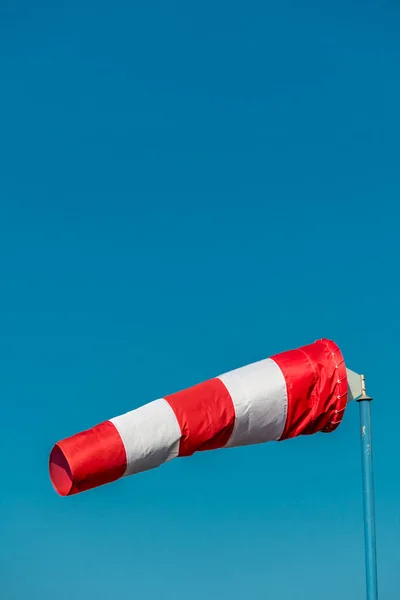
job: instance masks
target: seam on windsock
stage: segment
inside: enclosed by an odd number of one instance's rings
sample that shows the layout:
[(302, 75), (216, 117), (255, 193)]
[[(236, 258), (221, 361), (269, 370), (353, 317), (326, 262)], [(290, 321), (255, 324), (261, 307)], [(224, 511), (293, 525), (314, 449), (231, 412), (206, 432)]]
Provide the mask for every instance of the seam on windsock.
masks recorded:
[[(218, 378), (222, 382), (231, 398), (235, 415), (234, 427), (229, 439), (224, 447), (230, 447), (238, 435), (238, 429), (245, 430), (247, 436), (249, 435), (250, 427), (250, 408), (248, 399), (248, 395), (245, 390), (243, 384), (239, 378), (235, 376), (235, 372), (233, 371), (218, 376)], [(234, 386), (238, 386), (241, 393), (239, 396), (242, 401), (244, 396), (246, 401), (238, 403), (237, 399), (237, 395), (234, 390)], [(226, 381), (227, 376), (231, 376), (234, 382), (234, 385), (230, 384)]]
[[(321, 432), (327, 433), (332, 431), (338, 427), (342, 421), (347, 404), (348, 384), (346, 367), (344, 357), (339, 347), (334, 343), (329, 340), (324, 340), (330, 352), (335, 363), (335, 368), (339, 374), (335, 385), (335, 394), (338, 387), (336, 396), (337, 402), (337, 406), (334, 413), (334, 417), (331, 421)], [(337, 352), (340, 357), (339, 362), (336, 356)]]

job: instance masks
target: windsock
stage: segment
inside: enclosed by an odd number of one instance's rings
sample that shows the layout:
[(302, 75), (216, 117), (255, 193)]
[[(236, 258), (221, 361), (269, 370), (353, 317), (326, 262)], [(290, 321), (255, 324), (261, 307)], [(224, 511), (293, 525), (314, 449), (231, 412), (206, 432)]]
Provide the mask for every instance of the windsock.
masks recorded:
[(177, 457), (188, 456), (200, 451), (256, 444), (323, 432), (333, 432), (342, 421), (348, 398), (352, 398), (350, 382), (341, 351), (333, 341), (322, 339), (312, 344), (274, 356), (234, 370), (184, 390), (154, 401), (59, 442), (53, 448), (49, 460), (50, 477), (56, 491), (63, 496), (71, 495), (112, 482), (120, 478), (155, 468)]

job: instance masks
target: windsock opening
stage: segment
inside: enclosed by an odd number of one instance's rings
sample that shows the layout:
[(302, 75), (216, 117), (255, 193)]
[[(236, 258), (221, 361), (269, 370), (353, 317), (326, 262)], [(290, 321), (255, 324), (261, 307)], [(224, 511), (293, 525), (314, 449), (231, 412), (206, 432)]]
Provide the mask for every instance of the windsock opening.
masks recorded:
[(68, 496), (72, 490), (73, 484), (73, 479), (70, 467), (67, 458), (58, 445), (55, 445), (50, 455), (49, 463), (50, 479), (56, 491), (62, 496)]
[(127, 465), (126, 451), (122, 440), (116, 428), (109, 420), (92, 428), (60, 441), (54, 446), (50, 456), (49, 463), (50, 479), (56, 491), (62, 496), (68, 496), (115, 481), (124, 475)]

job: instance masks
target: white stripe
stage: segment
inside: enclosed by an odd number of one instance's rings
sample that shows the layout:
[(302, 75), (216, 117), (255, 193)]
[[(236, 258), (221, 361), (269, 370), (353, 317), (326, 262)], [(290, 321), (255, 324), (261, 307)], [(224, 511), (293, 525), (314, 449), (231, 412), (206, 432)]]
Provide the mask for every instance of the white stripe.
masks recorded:
[(236, 414), (234, 429), (230, 439), (226, 447), (238, 446), (261, 443), (280, 439), (286, 423), (287, 407), (287, 391), (285, 378), (277, 364), (271, 359), (266, 359), (224, 374), (219, 377), (226, 387), (232, 399)]
[(123, 441), (127, 457), (127, 468), (124, 476), (133, 474), (157, 467), (166, 462), (178, 456), (181, 431), (174, 412), (165, 399), (158, 399), (123, 415), (110, 419), (117, 429)]

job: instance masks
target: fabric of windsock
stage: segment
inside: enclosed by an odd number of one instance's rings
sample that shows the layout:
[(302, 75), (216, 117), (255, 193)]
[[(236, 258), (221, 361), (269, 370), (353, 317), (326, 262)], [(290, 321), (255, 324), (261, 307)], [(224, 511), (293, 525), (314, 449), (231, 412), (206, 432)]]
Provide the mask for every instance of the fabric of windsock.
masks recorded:
[(315, 343), (270, 357), (234, 370), (179, 392), (166, 396), (58, 442), (50, 454), (50, 477), (56, 491), (63, 496), (75, 494), (114, 481), (119, 478), (155, 468), (178, 456), (189, 456), (198, 451), (284, 440), (296, 436), (333, 431), (342, 420), (347, 401), (347, 379), (345, 363), (341, 351), (335, 343), (324, 338)]

